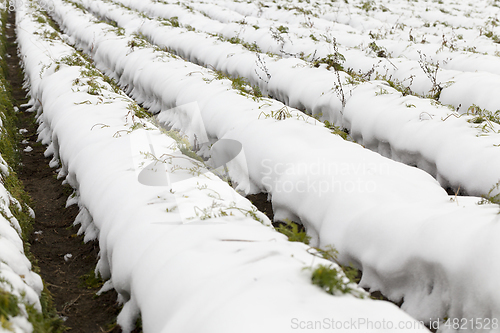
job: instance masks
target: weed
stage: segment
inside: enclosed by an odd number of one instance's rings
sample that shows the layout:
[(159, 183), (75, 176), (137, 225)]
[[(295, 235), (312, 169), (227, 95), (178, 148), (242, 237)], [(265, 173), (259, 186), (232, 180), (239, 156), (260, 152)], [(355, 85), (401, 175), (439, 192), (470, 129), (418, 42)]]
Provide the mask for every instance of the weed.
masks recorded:
[(58, 62), (58, 64), (65, 64), (69, 66), (77, 66), (84, 67), (88, 64), (82, 56), (79, 53), (75, 52), (70, 55), (62, 57)]
[(231, 203), (229, 207), (226, 209), (231, 210), (237, 210), (243, 213), (246, 217), (250, 217), (259, 222), (264, 225), (264, 221), (257, 215), (258, 211), (258, 210), (254, 205), (250, 210), (237, 207), (235, 203)]
[[(330, 294), (335, 295), (350, 293), (357, 297), (362, 298), (368, 295), (360, 290), (355, 290), (350, 287), (353, 286), (359, 282), (361, 277), (360, 271), (351, 265), (348, 266), (340, 264), (337, 258), (338, 252), (333, 246), (329, 245), (323, 249), (317, 248), (310, 248), (310, 253), (335, 263), (340, 267), (340, 269), (333, 267), (324, 265), (320, 265), (313, 271), (312, 278), (312, 282), (320, 287)], [(311, 269), (311, 267), (307, 267), (307, 269)]]
[(331, 44), (332, 42), (333, 51), (331, 61), (334, 63), (333, 67), (335, 75), (336, 81), (333, 88), (339, 98), (341, 102), (342, 108), (340, 112), (342, 115), (346, 105), (346, 99), (340, 74), (340, 69), (344, 67), (337, 65), (346, 60), (345, 59), (338, 50), (338, 45), (336, 39), (332, 37)]
[[(479, 205), (486, 204), (495, 204), (500, 205), (500, 182), (497, 183), (497, 184), (493, 186), (487, 195), (482, 196), (482, 198), (478, 203)], [(497, 192), (497, 194), (493, 193)], [(499, 213), (500, 215), (500, 211), (499, 209)]]
[[(445, 47), (452, 51), (456, 51), (457, 49), (456, 42), (457, 38), (453, 31), (453, 35), (451, 39), (448, 39), (444, 33), (442, 36), (442, 45), (440, 49), (442, 50)], [(440, 50), (436, 51), (439, 52), (439, 51)]]
[(163, 133), (167, 135), (176, 141), (176, 145), (180, 152), (186, 156), (187, 156), (199, 162), (203, 162), (203, 159), (199, 156), (193, 151), (188, 139), (186, 136), (181, 136), (179, 132), (174, 130), (169, 131), (159, 127)]
[(282, 26), (277, 27), (279, 28), (273, 27), (271, 27), (270, 30), (271, 36), (281, 47), (281, 49), (283, 49), (285, 42), (285, 38), (284, 40), (283, 34), (287, 34), (288, 32), (288, 27)]
[(233, 78), (222, 72), (215, 69), (213, 69), (214, 75), (214, 79), (210, 80), (206, 79), (203, 79), (209, 83), (215, 80), (221, 80), (226, 79), (231, 81), (231, 87), (239, 92), (242, 96), (251, 96), (255, 100), (259, 99), (259, 98), (263, 97), (262, 93), (259, 87), (251, 85), (247, 79), (243, 77), (239, 77)]
[(133, 39), (128, 42), (127, 45), (130, 49), (131, 52), (133, 52), (135, 48), (145, 48), (150, 46), (150, 45), (143, 36), (138, 34), (134, 34), (133, 37)]
[(500, 43), (500, 37), (492, 32), (487, 30), (484, 34), (484, 36), (489, 38), (492, 39), (494, 43)]
[(486, 122), (490, 123), (491, 127), (492, 128), (494, 127), (491, 123), (492, 122), (496, 122), (494, 123), (500, 124), (500, 110), (498, 110), (494, 112), (483, 109), (474, 104), (468, 108), (467, 114), (471, 114), (475, 116), (467, 121), (476, 124), (480, 124), (484, 122)]
[(309, 244), (310, 236), (306, 232), (304, 228), (296, 223), (286, 219), (284, 223), (279, 221), (277, 226), (275, 226), (275, 230), (287, 236), (289, 241), (294, 242), (301, 242), (305, 244)]
[(168, 21), (172, 27), (180, 27), (180, 22), (179, 24), (178, 17), (176, 16), (172, 17), (171, 17)]
[(385, 89), (383, 87), (379, 87), (379, 91), (375, 92), (376, 97), (377, 96), (389, 94), (389, 92)]
[[(348, 266), (340, 266), (340, 268), (333, 267), (329, 265), (319, 265), (313, 271), (311, 267), (304, 267), (312, 270), (311, 282), (332, 295), (340, 295), (350, 293), (358, 297), (363, 298), (365, 294), (356, 290), (353, 290), (351, 286), (359, 281), (359, 272), (355, 268)], [(304, 228), (296, 223), (286, 219), (285, 222), (280, 222), (274, 223), (275, 230), (287, 236), (289, 241), (294, 242), (301, 242), (305, 244), (309, 244), (310, 238), (307, 234)], [(338, 253), (331, 245), (324, 250), (317, 248), (310, 248), (316, 252), (312, 254), (318, 254), (323, 258), (338, 263), (337, 258)]]
[(368, 46), (377, 56), (378, 57), (386, 58), (388, 57), (386, 49), (377, 45), (375, 41), (372, 41)]
[(493, 112), (483, 109), (473, 104), (466, 113), (458, 114), (455, 112), (450, 114), (446, 117), (441, 119), (444, 121), (452, 116), (456, 118), (460, 118), (463, 116), (469, 116), (467, 122), (479, 125), (475, 127), (481, 129), (482, 132), (496, 132), (495, 126), (492, 124), (495, 123), (500, 124), (500, 110)]
[(131, 115), (132, 117), (132, 121), (135, 122), (133, 117), (137, 117), (142, 119), (146, 119), (150, 117), (151, 116), (146, 109), (145, 109), (141, 107), (136, 103), (132, 101), (128, 104), (127, 108), (129, 111), (127, 115)]
[[(416, 95), (410, 88), (413, 83), (415, 76), (416, 75), (412, 75), (402, 81), (393, 78), (392, 75), (387, 76), (377, 76), (376, 80), (377, 79), (382, 79), (386, 82), (387, 82), (389, 86), (398, 91), (401, 92), (403, 96), (412, 95)], [(409, 84), (405, 85), (404, 82), (405, 81), (409, 80)]]
[(328, 54), (326, 57), (318, 59), (312, 61), (312, 63), (314, 67), (318, 67), (322, 64), (326, 64), (328, 70), (332, 68), (336, 71), (343, 71), (344, 69), (342, 64), (345, 60), (345, 57), (341, 54), (338, 52), (333, 53), (335, 54)]
[(276, 111), (271, 111), (270, 113), (266, 113), (263, 111), (260, 113), (258, 118), (260, 119), (261, 115), (264, 115), (265, 119), (272, 118), (278, 120), (284, 120), (292, 117), (292, 115), (288, 109), (287, 106), (283, 106), (282, 108)]
[(83, 275), (79, 277), (81, 287), (83, 287), (89, 289), (94, 289), (102, 287), (104, 283), (99, 273), (96, 273), (94, 269), (92, 269), (92, 270)]
[(225, 39), (228, 42), (232, 44), (242, 44), (242, 40), (238, 37), (237, 36), (233, 36), (233, 37)]
[(367, 12), (370, 11), (374, 10), (376, 9), (376, 5), (374, 1), (363, 1), (360, 6), (357, 7)]
[(267, 80), (262, 77), (257, 71), (257, 69), (254, 69), (255, 73), (256, 73), (260, 80), (264, 81), (265, 83), (269, 83), (269, 81), (271, 78), (271, 74), (270, 74), (268, 69), (264, 60), (261, 56), (260, 53), (256, 53), (257, 58), (256, 63), (257, 67), (264, 73), (267, 79)]
[(319, 287), (328, 293), (332, 295), (346, 294), (353, 290), (347, 286), (348, 281), (345, 280), (346, 277), (336, 268), (330, 266), (324, 265), (320, 265), (315, 269), (313, 271), (311, 277), (311, 282)]
[(344, 140), (353, 141), (355, 141), (350, 137), (348, 129), (344, 128), (340, 128), (339, 126), (336, 126), (328, 121), (329, 120), (325, 120), (324, 123), (326, 128), (330, 129), (333, 134), (338, 135), (344, 139)]
[(260, 53), (262, 52), (260, 48), (259, 47), (256, 42), (250, 43), (244, 42), (240, 44), (247, 49), (252, 52)]
[(372, 40), (379, 40), (384, 38), (384, 34), (375, 32), (375, 34), (373, 31), (369, 31), (369, 35)]
[(74, 1), (66, 0), (62, 0), (65, 2), (71, 5), (85, 13), (89, 12), (87, 10), (82, 4), (73, 2)]
[(92, 95), (96, 95), (97, 96), (102, 95), (102, 89), (106, 89), (106, 86), (102, 85), (103, 84), (98, 83), (95, 77), (91, 77), (86, 83), (88, 87), (87, 93)]
[(20, 311), (18, 303), (19, 303), (17, 297), (1, 289), (0, 290), (0, 327), (7, 329), (12, 330), (12, 328), (8, 320), (10, 317), (14, 317), (19, 315)]
[(277, 31), (282, 34), (287, 33), (289, 32), (289, 28), (285, 26), (281, 25), (277, 28)]
[(442, 91), (444, 87), (443, 87), (442, 83), (437, 80), (437, 75), (440, 67), (440, 63), (438, 62), (435, 64), (427, 60), (427, 58), (419, 49), (419, 64), (421, 68), (426, 75), (430, 80), (432, 84), (432, 88), (429, 92), (429, 97), (434, 98), (432, 99), (438, 100)]
[(59, 34), (57, 31), (45, 29), (40, 33), (39, 33), (42, 37), (43, 38), (49, 40), (53, 40), (60, 39)]

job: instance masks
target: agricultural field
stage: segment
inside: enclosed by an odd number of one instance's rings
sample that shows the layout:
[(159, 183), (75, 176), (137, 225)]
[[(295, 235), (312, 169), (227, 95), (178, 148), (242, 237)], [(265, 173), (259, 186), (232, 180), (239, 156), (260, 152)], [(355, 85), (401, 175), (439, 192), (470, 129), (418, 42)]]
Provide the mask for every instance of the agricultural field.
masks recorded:
[[(500, 332), (500, 93), (500, 4), (495, 0), (466, 1), (380, 0), (299, 1), (295, 0), (255, 1), (91, 0), (20, 0), (0, 2), (5, 32), (7, 14), (14, 18), (15, 37), (28, 101), (18, 107), (11, 102), (7, 80), (0, 78), (1, 135), (0, 302), (0, 332), (60, 332), (74, 298), (54, 319), (44, 281), (44, 270), (38, 268), (29, 244), (43, 236), (32, 237), (37, 215), (14, 175), (24, 167), (16, 155), (32, 153), (12, 120), (21, 114), (36, 120), (36, 136), (59, 183), (72, 188), (65, 205), (78, 207), (72, 222), (83, 241), (99, 248), (93, 275), (101, 281), (97, 296), (115, 291), (120, 309), (111, 332), (400, 332)], [(78, 263), (79, 257), (61, 253), (61, 262)], [(1, 52), (3, 63), (11, 55)]]

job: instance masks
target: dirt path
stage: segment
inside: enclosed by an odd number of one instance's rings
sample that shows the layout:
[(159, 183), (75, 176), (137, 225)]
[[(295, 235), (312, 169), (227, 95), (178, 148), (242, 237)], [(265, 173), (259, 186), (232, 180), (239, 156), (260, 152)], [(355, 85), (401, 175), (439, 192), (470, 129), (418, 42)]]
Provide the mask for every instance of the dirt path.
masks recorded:
[[(94, 295), (100, 287), (100, 282), (93, 279), (93, 270), (97, 262), (98, 246), (96, 242), (83, 243), (83, 237), (76, 235), (78, 228), (72, 225), (79, 209), (75, 206), (65, 207), (66, 200), (71, 191), (70, 187), (61, 185), (62, 180), (56, 180), (56, 171), (48, 166), (50, 159), (43, 156), (45, 147), (37, 142), (36, 126), (33, 113), (20, 112), (18, 127), (29, 130), (23, 136), (25, 143), (21, 145), (23, 150), (27, 145), (34, 149), (30, 152), (23, 152), (22, 161), (23, 165), (18, 175), (32, 199), (36, 216), (33, 235), (30, 240), (32, 253), (37, 258), (42, 277), (53, 297), (58, 314), (65, 319), (65, 325), (70, 332), (121, 332), (114, 324), (120, 307), (116, 304), (116, 292), (110, 291), (98, 297)], [(15, 42), (15, 22), (14, 13), (10, 12), (7, 28), (7, 46), (8, 80), (12, 88), (14, 104), (22, 110), (21, 105), (27, 102), (26, 93), (22, 88), (22, 77)], [(66, 254), (71, 254), (71, 259), (64, 260)]]

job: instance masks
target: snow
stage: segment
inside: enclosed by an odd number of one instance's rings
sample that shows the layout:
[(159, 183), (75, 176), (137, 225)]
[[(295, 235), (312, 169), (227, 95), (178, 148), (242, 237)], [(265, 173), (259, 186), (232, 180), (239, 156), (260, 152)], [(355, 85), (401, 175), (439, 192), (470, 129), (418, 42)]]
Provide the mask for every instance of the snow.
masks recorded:
[[(422, 325), (415, 326), (412, 318), (391, 303), (353, 297), (366, 292), (351, 283), (351, 294), (332, 296), (310, 283), (312, 269), (322, 264), (338, 269), (338, 265), (312, 254), (312, 249), (304, 244), (288, 242), (285, 236), (273, 230), (267, 217), (225, 182), (208, 170), (203, 163), (181, 154), (176, 141), (150, 121), (132, 117), (129, 111), (138, 105), (122, 93), (117, 93), (98, 76), (86, 80), (82, 75), (82, 67), (65, 65), (59, 60), (73, 52), (61, 39), (45, 40), (32, 32), (52, 28), (37, 21), (25, 6), (17, 10), (17, 28), (20, 50), (31, 89), (32, 110), (37, 112), (40, 141), (48, 146), (47, 151), (61, 167), (59, 175), (76, 190), (68, 200), (68, 204), (77, 203), (81, 211), (74, 223), (79, 223), (87, 238), (99, 240), (100, 254), (97, 270), (107, 281), (105, 288), (115, 287), (124, 306), (117, 320), (126, 333), (132, 330), (136, 318), (140, 313), (144, 332), (293, 332), (292, 320), (323, 320), (334, 315), (336, 320), (344, 322), (359, 318), (374, 322), (411, 323), (414, 332), (427, 332)], [(106, 48), (140, 66), (147, 55), (157, 56), (149, 51), (116, 52), (131, 39), (115, 39), (108, 29), (108, 44)], [(79, 30), (94, 34), (94, 23), (83, 23), (72, 8), (66, 19), (79, 25)], [(215, 94), (224, 94), (228, 88), (228, 82), (211, 85)], [(97, 95), (90, 94), (88, 85), (91, 80), (102, 87)], [(226, 128), (221, 120), (202, 123), (219, 124), (221, 133), (234, 128), (230, 123)], [(63, 2), (54, 1), (56, 14), (69, 9)], [(389, 332), (388, 328), (363, 328), (363, 332)], [(239, 108), (233, 119), (244, 124)], [(253, 105), (248, 111), (248, 120), (256, 115)], [(95, 38), (96, 44), (103, 45), (100, 33)], [(149, 72), (150, 84), (155, 85), (153, 73)], [(49, 50), (51, 54), (38, 52), (40, 48)], [(81, 44), (79, 36), (69, 34)], [(207, 139), (220, 133), (208, 133)], [(262, 111), (272, 110), (263, 106)]]
[[(344, 68), (352, 68), (354, 72), (364, 73), (374, 69), (371, 77), (382, 76), (400, 83), (422, 96), (427, 95), (434, 87), (420, 66), (437, 62), (446, 68), (438, 71), (437, 81), (443, 88), (439, 100), (444, 106), (432, 100), (409, 96), (403, 97), (400, 92), (379, 81), (373, 81), (351, 84), (356, 78), (341, 72), (341, 81), (345, 102), (344, 108), (337, 92), (332, 90), (332, 82), (337, 82), (336, 74), (324, 68), (313, 68), (304, 61), (296, 58), (280, 59), (261, 53), (257, 58), (256, 53), (245, 49), (241, 46), (219, 41), (212, 30), (204, 30), (195, 25), (198, 31), (166, 26), (161, 21), (149, 20), (129, 10), (107, 3), (83, 1), (95, 13), (111, 18), (129, 31), (143, 34), (155, 44), (173, 51), (183, 58), (206, 67), (227, 73), (233, 77), (244, 77), (267, 94), (292, 107), (304, 110), (314, 116), (347, 129), (358, 143), (387, 157), (413, 166), (432, 165), (423, 169), (440, 181), (442, 186), (464, 191), (471, 195), (486, 195), (500, 179), (498, 169), (500, 155), (496, 149), (491, 149), (499, 144), (500, 125), (494, 123), (489, 127), (470, 125), (474, 116), (467, 112), (473, 104), (488, 110), (500, 110), (500, 101), (496, 92), (500, 86), (500, 77), (494, 72), (471, 72), (456, 66), (450, 68), (448, 58), (434, 59), (426, 53), (411, 60), (401, 57), (389, 59), (370, 56), (357, 49), (342, 49), (343, 42), (342, 31), (335, 35), (340, 45), (340, 52), (346, 57)], [(285, 34), (292, 42), (282, 45), (270, 37), (269, 31), (262, 27), (256, 31), (249, 22), (245, 25), (238, 24), (229, 34), (230, 24), (221, 32), (225, 38), (237, 37), (248, 43), (256, 42), (263, 52), (270, 51), (278, 55), (307, 54), (314, 48), (316, 60), (333, 52), (331, 42), (303, 42), (307, 32)], [(147, 14), (171, 17), (170, 7), (145, 1), (140, 3), (124, 1), (127, 5), (144, 10)], [(239, 21), (238, 16), (214, 6), (202, 5), (203, 13), (225, 23)], [(286, 22), (281, 11), (273, 12), (272, 18), (280, 17), (280, 22)], [(498, 59), (494, 59), (496, 65), (490, 64), (494, 68), (498, 67)], [(416, 119), (420, 120), (418, 126), (412, 126)], [(345, 31), (346, 39), (352, 39), (349, 33)], [(179, 22), (184, 23), (183, 16), (179, 16)], [(270, 26), (276, 25), (275, 21), (269, 21)], [(464, 165), (463, 160), (474, 161)], [(392, 95), (389, 103), (386, 94)], [(228, 19), (222, 19), (220, 15), (226, 15)], [(264, 22), (260, 16), (259, 25)], [(451, 117), (461, 117), (450, 121)], [(383, 108), (383, 113), (376, 109)]]
[[(480, 131), (462, 117), (452, 117), (449, 108), (415, 96), (403, 96), (382, 81), (370, 81), (355, 88), (343, 111), (333, 114), (347, 127), (358, 144), (346, 141), (330, 133), (321, 122), (271, 99), (254, 99), (231, 89), (231, 81), (217, 79), (214, 72), (160, 51), (152, 45), (138, 46), (131, 35), (119, 36), (108, 26), (57, 0), (54, 17), (79, 48), (89, 53), (100, 68), (116, 80), (136, 100), (150, 109), (164, 125), (182, 130), (193, 142), (195, 137), (241, 143), (243, 159), (237, 158), (228, 163), (230, 176), (241, 193), (266, 192), (270, 194), (276, 219), (288, 218), (304, 224), (314, 246), (334, 246), (339, 252), (339, 261), (363, 269), (361, 285), (381, 292), (395, 302), (402, 301), (402, 309), (415, 318), (429, 323), (444, 318), (500, 318), (500, 296), (496, 283), (500, 272), (497, 263), (500, 252), (496, 241), (500, 216), (498, 205), (478, 205), (480, 197), (450, 197), (435, 179), (427, 173), (389, 159), (384, 156), (414, 164), (436, 176), (442, 185), (467, 184), (468, 192), (483, 193), (498, 181), (496, 137), (493, 133), (477, 138)], [(119, 321), (127, 326), (139, 311), (148, 330), (155, 332), (167, 329), (188, 331), (234, 331), (238, 321), (244, 325), (237, 330), (264, 330), (240, 310), (265, 298), (273, 301), (262, 303), (255, 317), (270, 323), (265, 329), (282, 331), (279, 321), (295, 311), (297, 300), (308, 294), (307, 308), (300, 307), (300, 315), (321, 317), (326, 306), (319, 294), (312, 294), (303, 272), (288, 268), (290, 257), (273, 248), (283, 240), (270, 229), (242, 216), (233, 224), (228, 216), (216, 217), (231, 205), (212, 206), (213, 191), (232, 202), (240, 196), (208, 172), (198, 172), (199, 179), (182, 174), (171, 183), (153, 172), (172, 171), (168, 166), (141, 159), (136, 147), (147, 141), (140, 129), (126, 136), (125, 112), (113, 119), (114, 107), (90, 99), (92, 106), (74, 106), (74, 92), (67, 88), (78, 74), (76, 70), (62, 69), (52, 75), (49, 68), (40, 91), (43, 110), (37, 105), (42, 121), (41, 138), (61, 160), (68, 182), (76, 188), (84, 232), (99, 239), (102, 254), (98, 269), (126, 302)], [(331, 298), (330, 312), (349, 314), (351, 301), (362, 312), (370, 302)], [(157, 14), (179, 12), (179, 20), (199, 16), (173, 5), (151, 4)], [(158, 156), (163, 153), (172, 154), (162, 135), (158, 135), (158, 144), (144, 150)], [(303, 247), (292, 256), (306, 263), (311, 259), (303, 246), (284, 242), (283, 247)], [(199, 111), (203, 126), (186, 127), (193, 114)], [(302, 63), (299, 59), (276, 60), (287, 69)], [(279, 121), (270, 116), (279, 109), (290, 113), (288, 119)], [(172, 194), (158, 186), (143, 186), (157, 181), (172, 185)], [(37, 76), (40, 58), (32, 56), (32, 75)], [(295, 83), (291, 78), (275, 84), (278, 88)], [(332, 75), (325, 70), (305, 68), (308, 72)], [(283, 280), (296, 284), (289, 294)], [(211, 216), (209, 228), (200, 217)], [(149, 3), (140, 1), (133, 5), (147, 7)], [(242, 257), (231, 256), (231, 250), (241, 253)], [(269, 237), (276, 240), (276, 244), (267, 244)], [(253, 264), (241, 267), (240, 260)], [(128, 32), (138, 25), (131, 22)], [(374, 18), (365, 24), (377, 24)], [(254, 285), (252, 277), (262, 282)], [(445, 327), (440, 332), (454, 331)], [(226, 15), (214, 8), (217, 15)]]

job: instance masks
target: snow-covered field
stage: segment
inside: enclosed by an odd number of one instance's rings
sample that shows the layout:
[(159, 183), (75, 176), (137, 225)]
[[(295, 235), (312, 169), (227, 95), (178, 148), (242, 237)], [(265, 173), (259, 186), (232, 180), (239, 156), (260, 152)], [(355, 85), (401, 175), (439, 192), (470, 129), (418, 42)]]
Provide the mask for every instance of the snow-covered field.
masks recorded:
[[(496, 92), (500, 87), (498, 8), (492, 0), (466, 3), (388, 0), (384, 1), (309, 2), (280, 0), (276, 2), (107, 0), (52, 0), (39, 2), (65, 34), (59, 34), (29, 0), (17, 8), (17, 33), (33, 110), (40, 124), (39, 137), (53, 157), (52, 164), (76, 192), (67, 202), (81, 207), (77, 220), (87, 240), (98, 239), (101, 251), (97, 271), (108, 281), (104, 288), (115, 288), (124, 307), (117, 322), (128, 332), (140, 314), (144, 332), (258, 332), (330, 331), (334, 321), (344, 323), (343, 331), (360, 330), (365, 332), (426, 331), (415, 319), (444, 332), (499, 332), (500, 294), (497, 281), (500, 276), (500, 207), (481, 196), (496, 200), (500, 190), (500, 100)], [(269, 220), (241, 195), (266, 192), (273, 204), (275, 220), (303, 223), (311, 240), (310, 245), (289, 241), (272, 227)], [(362, 289), (346, 279), (337, 262), (362, 270), (361, 287), (380, 291), (395, 303), (370, 300)], [(330, 295), (314, 284), (314, 276), (324, 268), (339, 277)], [(318, 249), (335, 248), (339, 255), (334, 263), (318, 256)], [(156, 116), (148, 119), (138, 103)], [(207, 166), (191, 149), (207, 160)]]

